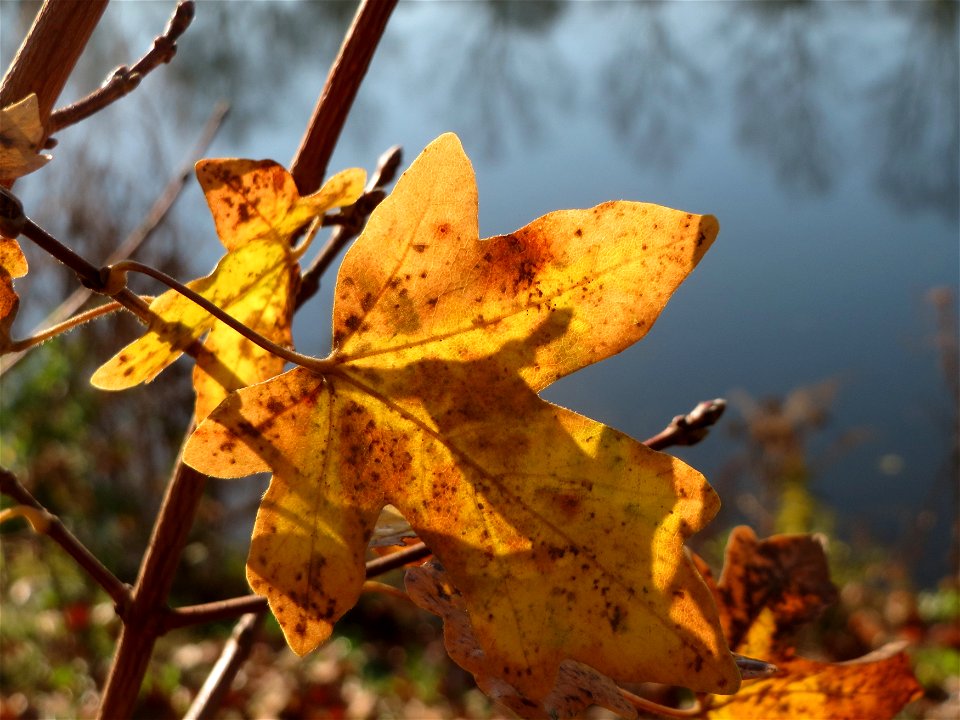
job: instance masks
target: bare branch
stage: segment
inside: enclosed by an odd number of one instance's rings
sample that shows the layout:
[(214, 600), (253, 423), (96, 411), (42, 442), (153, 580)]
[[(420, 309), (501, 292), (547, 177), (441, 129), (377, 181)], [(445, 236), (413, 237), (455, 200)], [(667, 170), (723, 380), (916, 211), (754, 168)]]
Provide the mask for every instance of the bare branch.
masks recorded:
[(262, 610), (260, 612), (244, 614), (240, 619), (226, 643), (218, 659), (190, 707), (184, 716), (184, 720), (207, 720), (213, 717), (230, 687), (236, 675), (248, 656), (266, 613)]
[(385, 196), (383, 188), (392, 182), (402, 159), (402, 150), (400, 146), (392, 146), (379, 157), (377, 166), (369, 181), (364, 193), (355, 204), (338, 214), (324, 217), (324, 223), (329, 219), (338, 225), (309, 268), (302, 274), (295, 304), (297, 310), (319, 290), (321, 278), (348, 241), (360, 233), (370, 214)]
[(700, 402), (688, 415), (676, 416), (664, 430), (642, 443), (653, 450), (662, 450), (668, 447), (679, 445), (692, 445), (698, 443), (708, 434), (710, 427), (718, 421), (726, 407), (726, 401), (721, 399)]
[(363, 0), (346, 35), (337, 57), (334, 61), (307, 128), (290, 168), (302, 196), (318, 189), (325, 175), (328, 162), (362, 81), (397, 0)]
[(19, 504), (33, 508), (44, 513), (47, 523), (44, 533), (62, 547), (93, 580), (104, 589), (114, 602), (118, 615), (123, 617), (131, 598), (129, 586), (123, 583), (93, 555), (91, 551), (64, 526), (60, 519), (46, 510), (18, 480), (14, 474), (4, 468), (0, 468), (0, 492), (16, 500)]
[(147, 74), (160, 65), (170, 62), (176, 53), (176, 41), (186, 30), (195, 16), (195, 5), (193, 0), (180, 0), (163, 33), (154, 39), (152, 48), (131, 67), (121, 66), (116, 69), (102, 86), (79, 101), (51, 113), (47, 127), (48, 135), (88, 118), (133, 91)]

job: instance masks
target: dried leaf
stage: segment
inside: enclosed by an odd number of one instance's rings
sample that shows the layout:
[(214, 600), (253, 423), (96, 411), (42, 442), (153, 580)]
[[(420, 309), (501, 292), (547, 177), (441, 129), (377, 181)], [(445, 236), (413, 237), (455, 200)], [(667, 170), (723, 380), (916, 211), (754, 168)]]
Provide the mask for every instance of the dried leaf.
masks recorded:
[(707, 699), (707, 718), (786, 720), (801, 717), (835, 720), (867, 718), (880, 720), (894, 717), (904, 705), (922, 694), (901, 644), (893, 644), (854, 661), (842, 663), (819, 662), (797, 657), (787, 639), (795, 628), (816, 618), (836, 598), (822, 544), (807, 535), (784, 535), (758, 540), (751, 529), (739, 526), (730, 535), (721, 579), (716, 585), (705, 575), (716, 596), (723, 627), (731, 648), (738, 653), (772, 662), (779, 668), (778, 676), (745, 682), (735, 696), (712, 696)]
[(38, 99), (34, 92), (23, 99), (0, 110), (0, 181), (7, 182), (33, 172), (49, 162), (53, 158), (48, 154), (39, 153), (45, 134), (39, 111)]
[[(820, 720), (883, 720), (895, 717), (906, 704), (920, 697), (923, 692), (913, 675), (909, 658), (903, 650), (904, 643), (892, 643), (874, 652), (850, 662), (838, 663), (819, 662), (798, 657), (778, 658), (776, 663), (780, 671), (777, 677), (745, 682), (734, 696), (713, 696), (705, 716), (711, 720), (793, 720), (797, 718), (816, 718)], [(772, 643), (774, 624), (772, 611), (766, 610), (760, 614), (751, 630), (752, 641), (739, 649), (752, 654)]]
[(702, 476), (676, 459), (657, 453), (619, 432), (541, 400), (536, 392), (563, 375), (621, 350), (647, 333), (670, 295), (703, 255), (718, 231), (715, 219), (632, 202), (607, 203), (588, 210), (554, 212), (509, 235), (480, 241), (477, 232), (477, 198), (472, 168), (453, 134), (430, 144), (371, 217), (365, 230), (344, 258), (335, 292), (334, 348), (325, 373), (299, 368), (230, 395), (195, 432), (183, 454), (186, 462), (206, 473), (232, 478), (270, 469), (274, 476), (258, 512), (246, 573), (253, 590), (267, 597), (292, 649), (301, 655), (315, 648), (356, 600), (364, 578), (364, 553), (381, 506), (394, 504), (443, 564), (460, 593), (490, 673), (531, 699), (548, 695), (564, 660), (582, 662), (615, 679), (659, 681), (718, 692), (734, 692), (740, 677), (724, 644), (711, 595), (683, 550), (683, 542), (714, 516), (720, 502)]
[(19, 297), (13, 288), (13, 279), (26, 275), (28, 270), (27, 262), (16, 240), (11, 238), (0, 237), (0, 350), (8, 347), (11, 339), (10, 332), (19, 307)]

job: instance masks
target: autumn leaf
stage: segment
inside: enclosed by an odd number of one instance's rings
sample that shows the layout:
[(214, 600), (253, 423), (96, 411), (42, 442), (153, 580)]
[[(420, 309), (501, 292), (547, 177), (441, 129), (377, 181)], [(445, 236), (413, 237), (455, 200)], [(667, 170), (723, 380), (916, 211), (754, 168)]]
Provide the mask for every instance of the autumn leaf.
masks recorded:
[(452, 660), (474, 675), (478, 686), (487, 696), (524, 718), (579, 718), (588, 707), (595, 705), (607, 708), (623, 718), (637, 718), (635, 707), (626, 701), (613, 681), (589, 667), (571, 660), (564, 660), (560, 665), (554, 688), (538, 703), (524, 697), (512, 686), (490, 673), (486, 657), (475, 636), (461, 594), (450, 582), (442, 567), (435, 563), (428, 563), (406, 571), (405, 584), (410, 598), (420, 607), (442, 618), (444, 623), (444, 644)]
[(352, 204), (362, 194), (366, 176), (362, 169), (347, 169), (330, 178), (317, 193), (301, 197), (292, 176), (279, 163), (269, 160), (221, 159), (205, 159), (196, 163), (196, 173), (211, 211), (218, 235), (227, 249), (231, 250), (265, 237), (284, 242), (313, 218), (330, 209)]
[[(293, 249), (290, 244), (291, 236), (313, 217), (331, 207), (354, 202), (362, 191), (364, 172), (353, 168), (334, 176), (316, 193), (301, 199), (288, 172), (272, 161), (204, 160), (196, 167), (221, 239), (228, 251), (210, 275), (186, 284), (257, 333), (282, 346), (292, 345), (290, 330), (295, 286), (299, 274), (297, 261), (305, 248)], [(205, 333), (210, 331), (193, 372), (197, 397), (196, 419), (202, 419), (232, 390), (279, 374), (285, 362), (239, 334), (172, 289), (155, 299), (149, 307), (156, 317), (147, 334), (127, 346), (96, 371), (90, 381), (101, 389), (122, 390), (153, 379)]]
[(455, 136), (447, 134), (427, 147), (376, 211), (343, 261), (335, 291), (332, 356), (231, 394), (196, 431), (185, 449), (185, 462), (208, 474), (232, 478), (269, 470), (274, 474), (258, 513), (246, 573), (253, 590), (267, 597), (293, 651), (304, 655), (329, 637), (334, 622), (355, 604), (363, 582), (365, 551), (381, 506), (392, 503), (437, 556), (460, 594), (490, 674), (535, 701), (549, 694), (564, 660), (581, 662), (618, 681), (649, 680), (733, 693), (740, 677), (724, 642), (709, 591), (684, 552), (683, 542), (716, 514), (719, 500), (701, 475), (676, 459), (650, 450), (624, 434), (540, 399), (537, 392), (567, 373), (620, 351), (646, 334), (676, 287), (695, 266), (718, 232), (715, 219), (639, 203), (614, 201), (590, 209), (553, 212), (506, 236), (478, 239), (475, 175)]
[(750, 528), (738, 527), (730, 534), (722, 576), (716, 584), (706, 571), (702, 573), (714, 591), (728, 643), (735, 652), (774, 663), (780, 670), (775, 677), (745, 682), (735, 696), (710, 696), (706, 718), (715, 719), (773, 720), (806, 717), (833, 720), (894, 717), (905, 704), (919, 697), (922, 691), (914, 677), (902, 643), (893, 643), (863, 657), (844, 663), (819, 662), (796, 656), (789, 637), (799, 627), (813, 620), (837, 598), (821, 543), (808, 535), (785, 535), (759, 540)]
[(19, 305), (19, 298), (13, 287), (13, 279), (26, 275), (28, 269), (27, 262), (16, 240), (11, 238), (0, 237), (0, 350), (7, 348), (11, 340), (10, 333)]
[(43, 125), (40, 118), (38, 100), (34, 92), (19, 101), (0, 109), (0, 181), (8, 182), (37, 170), (52, 159), (50, 155), (39, 152), (45, 136)]

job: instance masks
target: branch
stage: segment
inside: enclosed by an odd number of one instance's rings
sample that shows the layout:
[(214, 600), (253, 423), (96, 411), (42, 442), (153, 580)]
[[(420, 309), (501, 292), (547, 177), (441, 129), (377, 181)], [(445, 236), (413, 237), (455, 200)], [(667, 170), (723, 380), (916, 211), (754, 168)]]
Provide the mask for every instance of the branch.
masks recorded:
[(325, 175), (328, 162), (362, 81), (397, 0), (363, 0), (346, 35), (337, 57), (332, 65), (308, 126), (293, 160), (290, 169), (301, 195), (306, 195), (318, 189)]
[(722, 399), (701, 402), (687, 415), (676, 416), (666, 428), (656, 435), (644, 441), (643, 444), (655, 450), (662, 450), (669, 447), (679, 445), (694, 445), (706, 437), (711, 426), (717, 422), (726, 408), (726, 401)]
[(123, 583), (104, 566), (96, 556), (67, 529), (59, 518), (49, 513), (18, 480), (14, 474), (4, 468), (0, 468), (0, 493), (11, 497), (21, 505), (35, 509), (42, 513), (46, 522), (44, 533), (63, 548), (92, 579), (105, 590), (114, 602), (118, 615), (123, 617), (131, 598), (129, 586)]
[(213, 668), (184, 716), (184, 720), (206, 720), (214, 716), (225, 695), (229, 690), (236, 675), (249, 654), (255, 637), (262, 624), (266, 612), (247, 613), (239, 620)]
[(20, 100), (32, 92), (37, 94), (41, 120), (45, 126), (51, 110), (64, 87), (75, 65), (106, 8), (108, 0), (86, 0), (82, 2), (59, 2), (48, 0), (42, 6), (0, 85), (0, 108)]
[(51, 113), (46, 129), (49, 135), (81, 121), (104, 109), (109, 105), (133, 91), (147, 74), (162, 64), (169, 63), (177, 52), (176, 40), (184, 33), (191, 23), (195, 14), (195, 5), (193, 0), (180, 0), (163, 33), (154, 39), (152, 48), (131, 67), (121, 66), (114, 71), (101, 87), (80, 100), (72, 104)]
[(295, 309), (299, 309), (307, 301), (319, 290), (321, 278), (347, 242), (360, 233), (368, 217), (384, 197), (383, 188), (392, 182), (402, 159), (402, 150), (400, 146), (393, 146), (383, 153), (378, 159), (377, 167), (370, 179), (364, 193), (353, 206), (338, 214), (331, 216), (324, 216), (324, 224), (329, 220), (338, 223), (327, 242), (315, 258), (312, 264), (302, 275), (295, 302)]
[[(7, 349), (15, 355), (14, 360), (22, 356), (30, 349), (37, 346), (50, 339), (98, 317), (114, 312), (122, 307), (118, 302), (109, 302), (103, 305), (89, 309), (53, 325), (34, 335), (18, 340), (12, 341)], [(6, 372), (14, 363), (6, 363), (0, 369), (0, 373)], [(0, 348), (0, 355), (5, 351)]]

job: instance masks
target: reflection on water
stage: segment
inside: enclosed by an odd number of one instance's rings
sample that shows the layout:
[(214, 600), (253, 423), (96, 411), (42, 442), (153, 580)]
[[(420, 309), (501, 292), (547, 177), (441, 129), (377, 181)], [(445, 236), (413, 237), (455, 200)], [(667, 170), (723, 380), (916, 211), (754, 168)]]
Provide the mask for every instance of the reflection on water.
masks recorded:
[[(544, 2), (400, 3), (343, 134), (344, 163), (370, 165), (385, 147), (403, 141), (409, 158), (444, 129), (460, 132), (481, 176), (482, 211), (513, 203), (549, 210), (619, 196), (672, 202), (717, 214), (725, 228), (716, 250), (674, 301), (641, 352), (645, 362), (660, 359), (655, 382), (643, 388), (643, 409), (623, 390), (584, 389), (577, 409), (618, 423), (634, 435), (652, 434), (684, 407), (738, 386), (760, 396), (787, 394), (791, 387), (848, 370), (861, 385), (838, 396), (835, 412), (854, 426), (868, 419), (884, 443), (841, 483), (848, 496), (879, 498), (869, 485), (888, 481), (869, 470), (875, 459), (893, 453), (904, 458), (902, 508), (912, 513), (942, 449), (923, 428), (926, 396), (943, 396), (931, 354), (919, 346), (922, 294), (935, 283), (956, 288), (958, 188), (958, 3), (945, 0), (912, 3), (730, 2)], [(70, 207), (49, 202), (52, 187), (75, 191), (96, 182), (98, 193), (77, 205), (109, 209), (119, 234), (135, 225), (217, 100), (228, 98), (234, 107), (215, 154), (286, 159), (292, 153), (355, 7), (354, 2), (202, 3), (173, 63), (153, 73), (133, 95), (92, 122), (64, 131), (52, 165), (17, 184), (28, 206), (56, 232), (71, 235)], [(110, 4), (68, 100), (97, 85), (109, 70), (142, 54), (166, 21), (172, 5), (165, 2)], [(168, 226), (195, 264), (185, 278), (209, 271), (213, 259), (205, 250), (211, 226), (203, 201), (194, 188)], [(0, 1), (0, 62), (9, 63), (36, 3)], [(306, 312), (298, 344), (307, 351), (326, 352), (329, 308), (321, 296)], [(715, 341), (718, 353), (691, 372), (704, 313), (725, 333)], [(578, 376), (576, 383), (638, 381), (633, 369), (618, 378), (609, 363), (600, 374)], [(533, 218), (525, 212), (520, 222), (494, 217), (493, 233), (506, 232)], [(43, 286), (44, 263), (30, 266), (33, 286)], [(598, 396), (611, 399), (599, 413), (585, 405)], [(25, 326), (42, 314), (25, 302)], [(689, 324), (667, 336), (671, 316)], [(695, 382), (705, 374), (712, 384), (702, 389)], [(794, 236), (781, 230), (805, 222)], [(83, 147), (95, 162), (80, 163)]]

